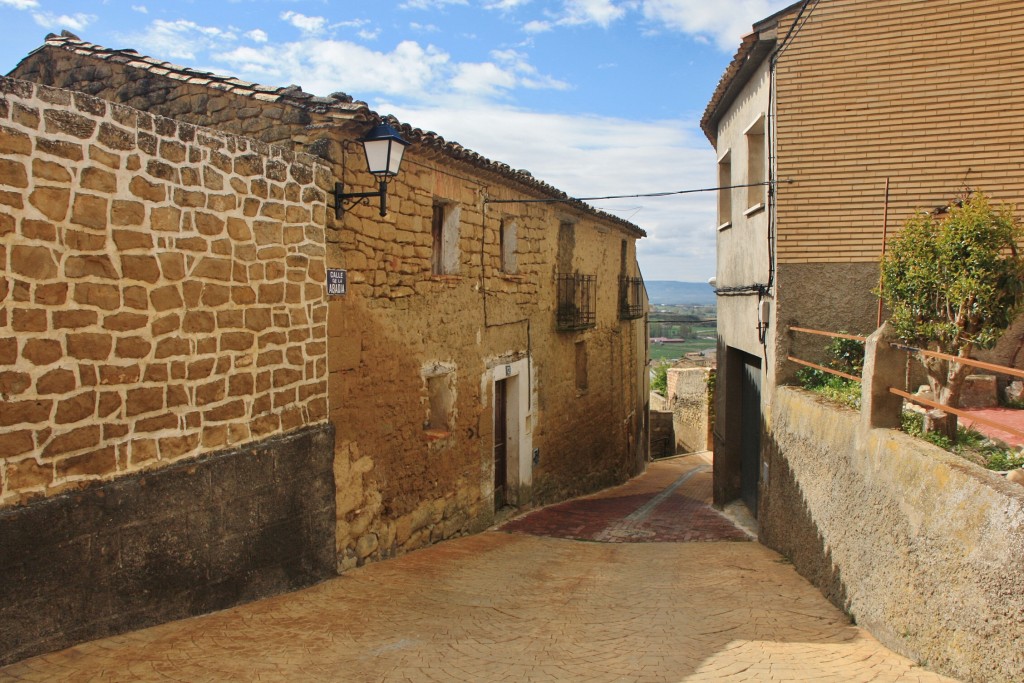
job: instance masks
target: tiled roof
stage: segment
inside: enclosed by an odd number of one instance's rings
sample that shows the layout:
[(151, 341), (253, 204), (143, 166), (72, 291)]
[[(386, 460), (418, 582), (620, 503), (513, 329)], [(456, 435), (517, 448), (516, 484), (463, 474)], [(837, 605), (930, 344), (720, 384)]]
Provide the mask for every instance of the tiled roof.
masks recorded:
[(551, 199), (563, 200), (568, 205), (616, 224), (638, 237), (646, 236), (645, 231), (628, 221), (571, 198), (567, 194), (548, 184), (536, 179), (527, 171), (514, 169), (507, 164), (493, 161), (453, 141), (447, 141), (436, 133), (423, 130), (401, 122), (391, 116), (383, 116), (370, 109), (366, 103), (356, 100), (344, 93), (333, 93), (327, 97), (319, 97), (303, 91), (300, 86), (273, 87), (177, 65), (143, 55), (132, 49), (110, 49), (85, 41), (64, 30), (61, 35), (48, 34), (43, 45), (28, 56), (47, 48), (58, 48), (91, 58), (100, 59), (150, 72), (155, 75), (267, 102), (276, 102), (297, 107), (332, 118), (365, 121), (386, 121), (400, 131), (408, 141), (451, 158), (518, 183)]
[(155, 75), (195, 85), (203, 86), (267, 102), (280, 102), (324, 113), (330, 110), (347, 113), (347, 118), (373, 118), (373, 113), (364, 102), (355, 101), (345, 93), (334, 93), (328, 97), (318, 97), (304, 91), (297, 85), (278, 87), (267, 86), (174, 64), (143, 55), (132, 49), (111, 49), (81, 40), (71, 32), (63, 31), (61, 35), (47, 34), (44, 45), (28, 55), (30, 56), (47, 47), (58, 47), (77, 54), (147, 71)]
[(778, 20), (800, 8), (807, 0), (800, 0), (754, 24), (752, 32), (743, 37), (737, 52), (723, 74), (706, 108), (701, 120), (701, 128), (712, 145), (716, 145), (717, 135), (717, 124), (721, 114), (730, 105), (753, 71), (750, 67), (758, 65), (775, 45)]

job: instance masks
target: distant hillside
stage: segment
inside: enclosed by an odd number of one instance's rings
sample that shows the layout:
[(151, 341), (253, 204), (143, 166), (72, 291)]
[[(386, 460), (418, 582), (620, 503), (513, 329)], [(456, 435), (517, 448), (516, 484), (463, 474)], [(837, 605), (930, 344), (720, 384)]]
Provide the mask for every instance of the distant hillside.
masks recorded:
[(667, 305), (676, 304), (693, 304), (712, 305), (716, 303), (714, 289), (705, 282), (656, 281), (645, 281), (650, 303)]

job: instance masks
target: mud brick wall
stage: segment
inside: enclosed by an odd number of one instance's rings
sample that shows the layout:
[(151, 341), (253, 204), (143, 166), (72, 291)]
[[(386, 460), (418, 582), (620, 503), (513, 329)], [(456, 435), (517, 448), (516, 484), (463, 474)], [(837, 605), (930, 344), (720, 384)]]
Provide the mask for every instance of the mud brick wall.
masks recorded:
[(317, 159), (156, 116), (87, 96), (4, 78), (0, 87), (0, 507), (27, 503), (35, 498), (268, 437), (327, 420), (327, 370), (324, 223), (329, 172)]

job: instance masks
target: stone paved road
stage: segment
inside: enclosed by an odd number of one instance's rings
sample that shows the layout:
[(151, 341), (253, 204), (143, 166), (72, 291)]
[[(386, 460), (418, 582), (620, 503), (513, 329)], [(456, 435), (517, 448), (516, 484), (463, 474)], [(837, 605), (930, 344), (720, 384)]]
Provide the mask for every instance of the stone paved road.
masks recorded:
[[(448, 542), (393, 560), (368, 566), (308, 589), (209, 615), (86, 644), (0, 669), (0, 681), (336, 681), (346, 683), (389, 681), (574, 681), (585, 682), (776, 681), (948, 681), (889, 651), (843, 616), (776, 554), (753, 542), (636, 542), (722, 534), (735, 539), (741, 534), (722, 526), (720, 514), (692, 503), (703, 489), (700, 455), (652, 465), (648, 474), (627, 485), (568, 505), (553, 506), (494, 531)], [(603, 538), (614, 542), (579, 541), (568, 538)]]

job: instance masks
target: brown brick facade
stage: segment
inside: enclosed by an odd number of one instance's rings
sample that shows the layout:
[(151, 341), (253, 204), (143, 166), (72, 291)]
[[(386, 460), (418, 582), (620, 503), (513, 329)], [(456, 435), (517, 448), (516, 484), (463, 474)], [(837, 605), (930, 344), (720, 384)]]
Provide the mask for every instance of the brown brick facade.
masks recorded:
[[(855, 0), (828, 0), (817, 5), (797, 36), (779, 57), (777, 72), (777, 177), (796, 181), (778, 188), (778, 259), (780, 263), (837, 262), (877, 262), (881, 253), (885, 179), (890, 178), (889, 230), (896, 230), (916, 210), (943, 206), (966, 187), (982, 190), (997, 200), (1015, 204), (1024, 201), (1024, 185), (1016, 172), (1024, 150), (1018, 113), (1024, 105), (1024, 54), (1015, 48), (1024, 38), (1020, 4), (1012, 0), (859, 2)], [(779, 29), (780, 39), (789, 27), (785, 21)]]

